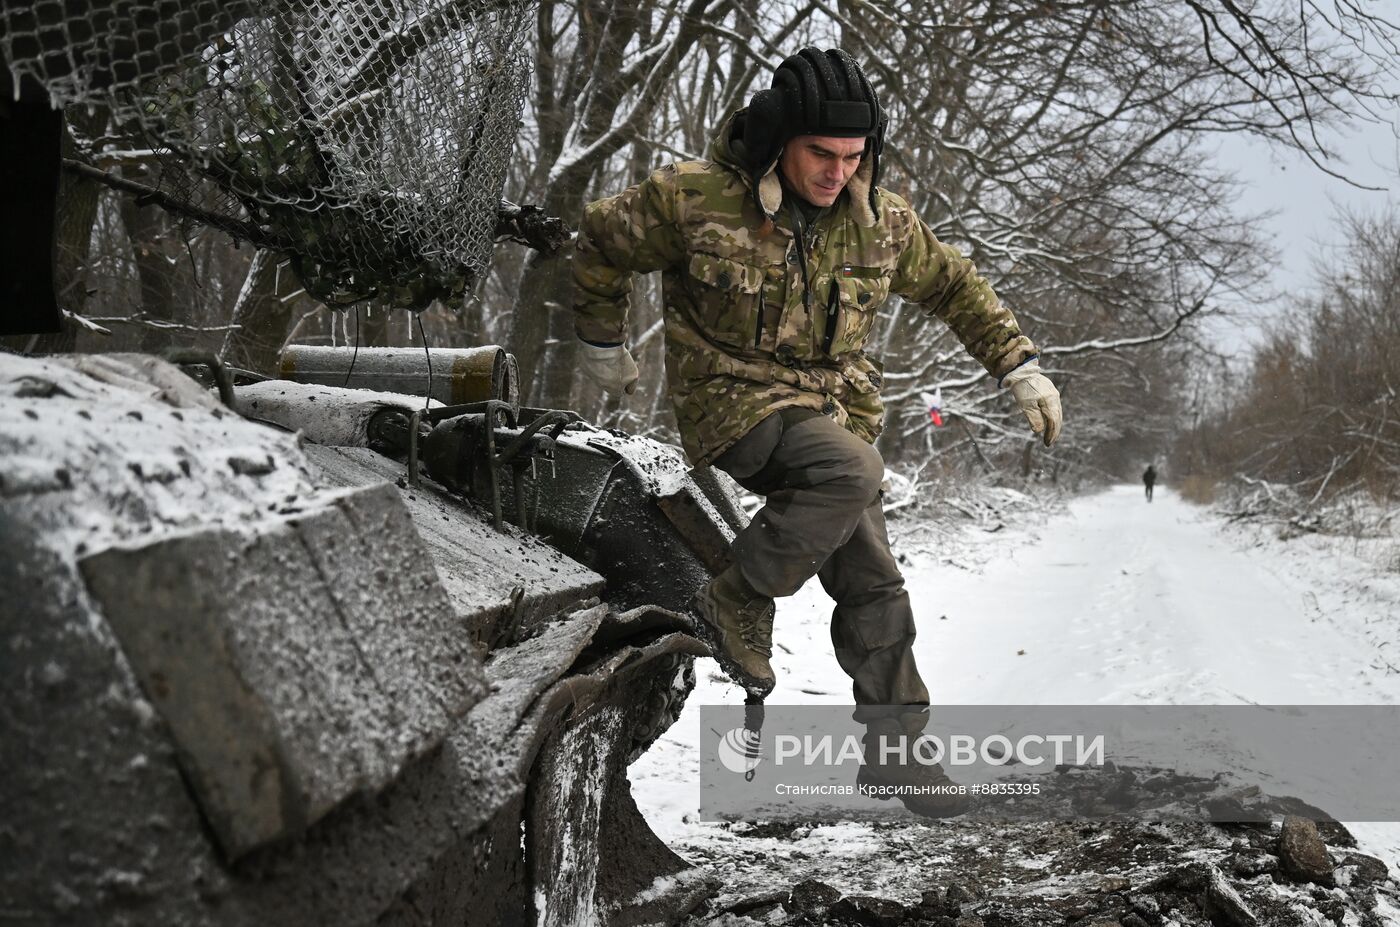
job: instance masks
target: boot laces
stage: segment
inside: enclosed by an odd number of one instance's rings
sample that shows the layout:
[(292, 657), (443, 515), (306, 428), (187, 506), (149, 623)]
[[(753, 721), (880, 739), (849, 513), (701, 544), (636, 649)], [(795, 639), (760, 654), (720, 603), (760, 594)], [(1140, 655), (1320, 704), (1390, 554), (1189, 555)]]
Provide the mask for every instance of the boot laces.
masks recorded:
[(762, 600), (752, 600), (739, 609), (737, 614), (740, 637), (750, 649), (766, 657), (771, 657), (771, 642), (774, 613), (775, 609), (768, 603)]

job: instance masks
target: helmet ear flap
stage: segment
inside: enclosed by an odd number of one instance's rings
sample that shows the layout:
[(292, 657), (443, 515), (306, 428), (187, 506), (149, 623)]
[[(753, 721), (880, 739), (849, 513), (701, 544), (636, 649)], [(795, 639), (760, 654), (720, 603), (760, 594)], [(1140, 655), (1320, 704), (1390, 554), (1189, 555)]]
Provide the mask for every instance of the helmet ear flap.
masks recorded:
[(743, 139), (750, 165), (757, 168), (767, 165), (777, 154), (777, 150), (783, 142), (784, 124), (787, 109), (784, 98), (786, 94), (782, 87), (757, 92), (751, 99), (745, 121)]
[(872, 160), (871, 187), (871, 204), (873, 210), (875, 205), (874, 198), (875, 189), (879, 182), (881, 171), (881, 157), (884, 145), (888, 118), (881, 110), (877, 117), (878, 121), (875, 133), (870, 140), (870, 156)]
[(865, 97), (872, 107), (875, 121), (875, 129), (871, 142), (872, 171), (871, 183), (872, 210), (874, 207), (874, 192), (880, 178), (881, 168), (881, 157), (885, 141), (888, 122), (888, 114), (880, 104), (878, 97), (864, 72), (857, 67), (856, 71)]

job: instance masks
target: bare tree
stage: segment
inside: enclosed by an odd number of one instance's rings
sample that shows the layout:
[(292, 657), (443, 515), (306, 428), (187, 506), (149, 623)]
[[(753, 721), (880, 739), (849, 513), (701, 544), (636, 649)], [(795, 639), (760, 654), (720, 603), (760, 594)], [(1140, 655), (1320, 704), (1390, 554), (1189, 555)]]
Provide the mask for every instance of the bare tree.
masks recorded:
[(1394, 359), (1400, 351), (1400, 212), (1393, 210), (1374, 216), (1346, 215), (1346, 243), (1339, 260), (1317, 263), (1317, 295), (1298, 302), (1287, 316), (1271, 326), (1272, 334), (1254, 354), (1244, 375), (1225, 382), (1211, 415), (1183, 436), (1174, 454), (1182, 470), (1216, 480), (1235, 475), (1291, 488), (1300, 500), (1311, 503), (1345, 489), (1363, 487), (1382, 499), (1400, 499), (1400, 383)]
[[(1047, 2), (1043, 0), (956, 0), (931, 4), (888, 0), (691, 5), (681, 16), (675, 3), (630, 4), (624, 14), (603, 3), (543, 7), (535, 129), (522, 136), (522, 159), (533, 174), (516, 179), (522, 190), (547, 190), (547, 202), (572, 221), (587, 197), (618, 191), (664, 160), (702, 156), (714, 127), (802, 43), (843, 44), (865, 63), (892, 114), (884, 185), (906, 196), (940, 236), (969, 253), (1044, 349), (1043, 362), (1065, 386), (1072, 427), (1053, 455), (1061, 463), (1095, 467), (1095, 448), (1124, 445), (1128, 431), (1159, 447), (1175, 419), (1166, 395), (1184, 358), (1214, 352), (1200, 322), (1239, 303), (1267, 299), (1268, 248), (1254, 233), (1255, 218), (1231, 211), (1234, 178), (1213, 165), (1207, 146), (1220, 133), (1248, 133), (1304, 152), (1327, 171), (1344, 169), (1322, 140), (1325, 128), (1348, 119), (1382, 117), (1395, 102), (1383, 89), (1395, 72), (1396, 25), (1349, 5), (1206, 2)], [(887, 360), (887, 456), (927, 454), (931, 437), (919, 395), (941, 385), (951, 415), (973, 427), (940, 433), (933, 447), (964, 447), (994, 461), (1003, 451), (1025, 467), (1030, 441), (986, 378), (941, 324), (893, 302), (871, 346)], [(643, 389), (616, 408), (569, 387), (571, 333), (564, 280), (528, 265), (514, 294), (508, 344), (521, 358), (545, 361), (544, 399), (667, 432), (666, 424), (646, 419), (660, 382), (660, 337), (642, 343)], [(634, 77), (645, 54), (674, 54), (664, 93), (653, 99), (632, 86), (616, 109), (600, 87), (617, 88), (614, 72)], [(633, 300), (633, 347), (657, 326), (661, 314), (650, 289), (639, 288)], [(586, 80), (599, 55), (624, 48), (601, 87)], [(598, 122), (598, 103), (572, 105), (583, 98), (606, 101), (614, 117)], [(608, 149), (615, 153), (583, 168), (583, 161)], [(1150, 369), (1170, 383), (1143, 379)]]
[[(540, 4), (537, 29), (538, 52), (532, 108), (535, 129), (521, 140), (530, 157), (530, 174), (523, 186), (523, 197), (542, 205), (547, 213), (576, 221), (595, 176), (613, 156), (645, 133), (679, 63), (693, 50), (704, 19), (721, 14), (729, 0), (690, 0), (640, 4), (615, 0), (583, 0), (575, 5), (546, 0)], [(513, 305), (508, 340), (518, 358), (533, 400), (547, 404), (566, 405), (572, 390), (572, 322), (567, 313), (569, 282), (565, 259), (532, 255), (524, 263)]]
[[(535, 25), (536, 70), (506, 194), (576, 224), (585, 201), (623, 189), (666, 160), (703, 157), (719, 122), (766, 82), (778, 62), (805, 44), (842, 44), (864, 62), (892, 117), (882, 184), (906, 197), (941, 237), (970, 254), (1043, 349), (1042, 361), (1064, 390), (1070, 427), (1053, 452), (1035, 448), (1007, 404), (942, 325), (894, 299), (873, 336), (871, 350), (886, 359), (886, 457), (914, 461), (936, 453), (1029, 472), (1048, 459), (1051, 474), (1119, 469), (1160, 444), (1180, 421), (1172, 391), (1187, 389), (1185, 362), (1216, 351), (1201, 321), (1245, 302), (1266, 300), (1270, 254), (1248, 217), (1230, 208), (1235, 179), (1211, 161), (1209, 143), (1223, 133), (1244, 133), (1302, 152), (1326, 172), (1345, 173), (1345, 165), (1323, 140), (1334, 124), (1394, 114), (1400, 26), (1350, 0), (1149, 2), (1145, 0), (669, 0), (541, 0)], [(374, 309), (354, 318), (327, 312), (293, 293), (268, 289), (269, 262), (167, 225), (103, 197), (94, 211), (88, 308), (116, 334), (79, 336), (82, 342), (135, 347), (141, 331), (239, 347), (247, 364), (264, 369), (285, 338), (341, 343), (417, 343), (409, 316)], [(433, 343), (503, 342), (518, 356), (531, 402), (566, 407), (645, 434), (674, 435), (662, 374), (664, 340), (658, 281), (638, 281), (629, 337), (643, 369), (642, 388), (632, 397), (602, 398), (575, 380), (567, 255), (548, 258), (509, 243), (464, 306), (436, 307), (422, 318)], [(953, 428), (932, 430), (919, 395), (941, 386)], [(114, 157), (124, 140), (98, 137), (86, 147), (93, 157)]]

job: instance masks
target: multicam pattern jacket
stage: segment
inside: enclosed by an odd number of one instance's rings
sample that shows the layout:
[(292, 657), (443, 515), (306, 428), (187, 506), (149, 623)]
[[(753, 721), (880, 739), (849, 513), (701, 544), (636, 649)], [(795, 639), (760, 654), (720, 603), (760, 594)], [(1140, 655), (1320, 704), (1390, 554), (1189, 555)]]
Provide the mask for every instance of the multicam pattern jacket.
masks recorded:
[(599, 345), (625, 342), (633, 274), (662, 271), (667, 379), (685, 451), (694, 465), (707, 464), (774, 410), (800, 405), (821, 411), (872, 444), (882, 429), (881, 364), (862, 350), (879, 310), (891, 293), (917, 304), (949, 325), (972, 356), (998, 378), (1036, 354), (1036, 349), (971, 262), (937, 239), (901, 197), (880, 188), (870, 191), (870, 165), (863, 162), (834, 206), (809, 231), (805, 289), (798, 241), (781, 206), (783, 192), (773, 163), (754, 186), (737, 150), (742, 109), (725, 121), (712, 147), (712, 160), (668, 164), (620, 194), (587, 205), (579, 230), (573, 261), (575, 327), (579, 337)]

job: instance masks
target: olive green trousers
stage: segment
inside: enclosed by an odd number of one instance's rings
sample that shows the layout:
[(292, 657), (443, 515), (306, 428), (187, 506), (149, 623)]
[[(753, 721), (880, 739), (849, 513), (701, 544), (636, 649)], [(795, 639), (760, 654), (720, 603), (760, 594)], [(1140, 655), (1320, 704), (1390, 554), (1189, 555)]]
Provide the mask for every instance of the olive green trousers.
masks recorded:
[(924, 728), (929, 696), (911, 651), (916, 632), (911, 605), (898, 564), (890, 548), (881, 502), (884, 462), (876, 449), (817, 411), (787, 407), (767, 417), (713, 462), (749, 491), (765, 496), (765, 504), (733, 542), (732, 554), (752, 588), (774, 598), (792, 595), (815, 574), (835, 603), (830, 633), (838, 662), (852, 680), (857, 722), (869, 723), (886, 719), (912, 735)]

